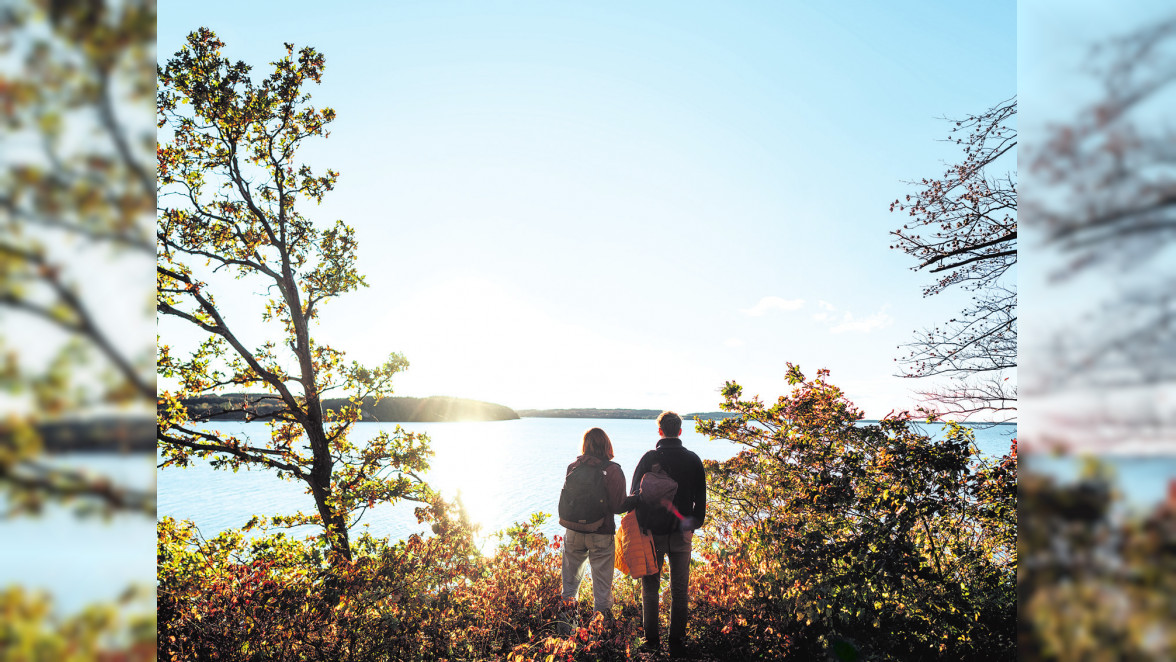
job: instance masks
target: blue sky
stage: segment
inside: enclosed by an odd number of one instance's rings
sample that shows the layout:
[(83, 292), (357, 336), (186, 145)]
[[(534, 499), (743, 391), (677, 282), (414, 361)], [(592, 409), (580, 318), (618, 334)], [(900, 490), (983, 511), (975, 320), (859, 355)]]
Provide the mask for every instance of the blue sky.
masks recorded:
[[(304, 161), (341, 172), (340, 184), (313, 215), (325, 222), (340, 218), (356, 227), (369, 288), (327, 305), (319, 336), (359, 360), (375, 362), (392, 350), (404, 353), (413, 365), (396, 388), (399, 395), (450, 395), (488, 400), (514, 407), (617, 407), (715, 410), (722, 381), (732, 379), (768, 398), (786, 392), (785, 363), (792, 360), (811, 374), (824, 366), (870, 418), (913, 405), (918, 383), (893, 377), (898, 346), (918, 330), (951, 317), (965, 302), (960, 295), (921, 298), (928, 275), (911, 272), (912, 259), (889, 249), (888, 231), (903, 221), (887, 204), (911, 190), (903, 181), (937, 175), (956, 154), (942, 142), (950, 118), (982, 111), (1016, 92), (1016, 4), (743, 3), (736, 6), (698, 3), (352, 3), (331, 11), (309, 3), (211, 2), (161, 5), (158, 50), (162, 62), (197, 26), (211, 27), (227, 44), (227, 56), (252, 63), (259, 76), (287, 42), (314, 46), (327, 56), (324, 84), (311, 90), (316, 103), (339, 111), (329, 139), (304, 149)], [(249, 294), (232, 301), (220, 296), (248, 321)]]

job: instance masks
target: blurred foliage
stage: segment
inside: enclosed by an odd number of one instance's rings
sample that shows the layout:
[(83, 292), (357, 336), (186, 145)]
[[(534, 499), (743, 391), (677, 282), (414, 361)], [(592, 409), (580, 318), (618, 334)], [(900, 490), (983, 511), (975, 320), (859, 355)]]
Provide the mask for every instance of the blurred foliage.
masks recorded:
[(109, 662), (143, 662), (156, 659), (156, 625), (154, 613), (132, 608), (139, 596), (130, 590), (117, 602), (89, 606), (78, 613), (64, 618), (55, 615), (50, 597), (43, 594), (30, 594), (17, 586), (0, 590), (0, 662), (81, 662), (86, 661)]
[(1176, 384), (1176, 273), (1173, 269), (1176, 246), (1176, 182), (1170, 109), (1176, 92), (1176, 15), (1090, 44), (1084, 62), (1071, 64), (1083, 72), (1081, 84), (1091, 92), (1083, 99), (1050, 100), (1049, 124), (1026, 145), (1025, 160), (1031, 183), (1025, 194), (1026, 221), (1035, 236), (1041, 268), (1048, 270), (1051, 299), (1064, 298), (1072, 311), (1046, 328), (1027, 355), (1034, 369), (1026, 371), (1027, 382), (1046, 407), (1048, 396), (1070, 396), (1076, 403), (1060, 414), (1048, 437), (1030, 441), (1060, 448), (1108, 448), (1132, 442), (1172, 444), (1176, 420), (1171, 395)]
[(1025, 660), (1170, 660), (1176, 651), (1176, 637), (1171, 626), (1176, 609), (1176, 502), (1170, 501), (1147, 514), (1134, 514), (1116, 509), (1119, 500), (1111, 477), (1102, 464), (1092, 458), (1085, 476), (1069, 485), (1030, 471), (1023, 474), (1020, 489), (1021, 534), (1018, 542), (1022, 563), (1018, 578), (1019, 658)]
[[(1168, 454), (1149, 460), (1170, 467), (1175, 417), (1171, 397), (1176, 379), (1176, 328), (1171, 313), (1176, 296), (1172, 238), (1176, 205), (1170, 113), (1176, 67), (1176, 18), (1158, 4), (1154, 9), (1170, 14), (1162, 20), (1140, 21), (1132, 31), (1100, 37), (1071, 51), (1078, 57), (1057, 63), (1057, 85), (1034, 90), (1037, 130), (1021, 154), (1031, 183), (1025, 190), (1026, 223), (1035, 241), (1035, 261), (1049, 287), (1042, 296), (1065, 303), (1024, 353), (1027, 391), (1050, 421), (1026, 441), (1027, 451), (1098, 452), (1144, 449)], [(1148, 514), (1125, 509), (1103, 462), (1090, 458), (1081, 478), (1069, 483), (1026, 471), (1020, 489), (1021, 534), (1018, 545), (1023, 562), (1018, 579), (1019, 657), (1029, 660), (1169, 660), (1176, 656), (1171, 624), (1176, 620), (1176, 524), (1173, 498)], [(1082, 8), (1069, 18), (1081, 19)]]
[[(154, 43), (155, 3), (129, 1), (112, 8), (96, 2), (29, 2), (7, 3), (0, 12), (0, 104), (5, 108), (0, 127), (0, 316), (0, 386), (10, 397), (0, 429), (0, 491), (8, 514), (40, 512), (46, 500), (100, 501), (108, 510), (135, 510), (154, 516), (154, 494), (117, 485), (44, 463), (41, 428), (60, 418), (91, 415), (97, 408), (136, 409), (144, 417), (155, 397), (150, 344), (129, 348), (98, 314), (108, 294), (84, 287), (95, 268), (137, 260), (149, 265), (155, 250), (149, 232), (155, 204), (154, 178), (149, 161), (155, 137), (142, 111), (155, 86), (150, 64)], [(145, 305), (151, 294), (143, 288)]]
[[(151, 292), (147, 286), (110, 285), (95, 272), (153, 263), (155, 248), (150, 232), (155, 206), (154, 173), (150, 162), (155, 136), (147, 113), (154, 88), (155, 3), (151, 0), (120, 1), (12, 0), (0, 6), (0, 258), (0, 519), (43, 514), (47, 508), (65, 506), (80, 515), (128, 512), (155, 517), (155, 492), (119, 483), (75, 465), (54, 461), (45, 443), (66, 431), (87, 436), (71, 441), (94, 451), (144, 445), (144, 439), (125, 437), (142, 432), (149, 444), (153, 434), (132, 422), (149, 417), (155, 394), (150, 337), (137, 345), (106, 312), (113, 287), (119, 287), (120, 302), (142, 296), (142, 329), (149, 334)], [(92, 605), (71, 616), (58, 613), (52, 597), (11, 586), (0, 590), (0, 660), (155, 660), (154, 616), (128, 592), (121, 600)], [(52, 567), (21, 569), (30, 582)]]

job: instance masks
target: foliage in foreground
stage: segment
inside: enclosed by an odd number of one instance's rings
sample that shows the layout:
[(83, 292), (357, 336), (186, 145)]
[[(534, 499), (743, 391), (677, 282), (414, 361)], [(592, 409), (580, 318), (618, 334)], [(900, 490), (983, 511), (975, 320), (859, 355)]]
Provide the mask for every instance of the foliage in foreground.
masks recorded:
[(1170, 660), (1176, 648), (1176, 635), (1170, 625), (1176, 609), (1176, 497), (1147, 514), (1116, 514), (1116, 495), (1105, 467), (1092, 462), (1081, 479), (1067, 485), (1028, 471), (1020, 487), (1020, 504), (1024, 525), (1018, 543), (1023, 562), (1018, 578), (1018, 658), (1024, 660), (1108, 659), (1145, 660)]
[(18, 586), (0, 589), (0, 662), (17, 661), (25, 662), (56, 661), (143, 662), (156, 659), (154, 615), (135, 610), (131, 604), (137, 596), (129, 590), (119, 601), (91, 605), (70, 616), (62, 618), (55, 615), (51, 598), (46, 594), (27, 591)]
[(282, 534), (248, 540), (240, 531), (227, 531), (203, 541), (191, 524), (164, 517), (159, 526), (159, 580), (160, 656), (169, 660), (264, 660), (532, 659), (563, 651), (562, 659), (627, 659), (618, 653), (639, 625), (639, 619), (619, 637), (616, 625), (607, 627), (600, 618), (577, 630), (578, 638), (569, 642), (553, 638), (560, 611), (559, 540), (550, 541), (538, 531), (543, 515), (505, 531), (496, 554), (482, 555), (475, 546), (473, 528), (447, 504), (439, 501), (417, 511), (422, 522), (432, 521), (432, 535), (416, 534), (394, 543), (364, 535), (357, 538), (351, 564), (331, 569), (316, 542), (294, 540)]
[[(794, 391), (771, 406), (739, 399), (739, 386), (728, 384), (724, 409), (739, 414), (723, 421), (700, 421), (699, 430), (744, 446), (730, 462), (708, 464), (712, 500), (711, 518), (696, 538), (688, 644), (696, 659), (991, 659), (1012, 656), (1016, 632), (1016, 450), (998, 462), (977, 462), (968, 429), (951, 425), (943, 442), (932, 442), (900, 415), (866, 428), (853, 425), (861, 416), (822, 373), (811, 382), (793, 368)], [(296, 540), (282, 534), (248, 539), (241, 531), (227, 531), (204, 541), (192, 525), (166, 518), (159, 524), (159, 585), (160, 651), (163, 659), (222, 660), (650, 660), (657, 655), (642, 649), (639, 582), (617, 575), (612, 619), (592, 615), (589, 583), (583, 584), (577, 614), (560, 614), (560, 540), (541, 535), (542, 514), (503, 533), (495, 553), (482, 554), (460, 510), (436, 500), (416, 513), (433, 531), (394, 542), (363, 535), (354, 539), (351, 562), (333, 567), (326, 560), (320, 539)], [(560, 618), (573, 618), (577, 625), (571, 638), (554, 636)], [(668, 600), (662, 599), (663, 619), (668, 620)]]

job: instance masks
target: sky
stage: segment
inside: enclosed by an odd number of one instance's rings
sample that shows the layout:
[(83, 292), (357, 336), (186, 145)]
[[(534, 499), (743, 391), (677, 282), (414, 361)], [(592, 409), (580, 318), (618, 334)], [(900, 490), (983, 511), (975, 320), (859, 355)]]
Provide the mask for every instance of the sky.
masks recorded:
[[(313, 46), (327, 57), (323, 83), (310, 90), (316, 104), (337, 110), (330, 137), (303, 149), (301, 161), (342, 173), (337, 187), (311, 215), (325, 224), (341, 218), (357, 230), (360, 268), (370, 286), (326, 305), (317, 336), (361, 362), (377, 363), (391, 352), (404, 353), (412, 366), (396, 381), (396, 395), (467, 397), (521, 409), (567, 407), (635, 408), (716, 411), (727, 379), (769, 400), (787, 392), (786, 364), (795, 362), (811, 377), (822, 367), (870, 419), (915, 406), (921, 382), (895, 377), (898, 345), (958, 312), (970, 295), (962, 292), (922, 298), (929, 275), (911, 271), (913, 259), (887, 246), (903, 218), (887, 205), (915, 189), (905, 182), (938, 175), (958, 154), (944, 143), (950, 119), (981, 112), (1017, 92), (1016, 3), (648, 3), (428, 2), (349, 3), (338, 8), (299, 2), (211, 2), (162, 4), (157, 57), (164, 62), (199, 26), (211, 27), (226, 44), (226, 56), (253, 64), (257, 76), (284, 53), (283, 42)], [(218, 294), (237, 324), (254, 325), (261, 299), (255, 291)], [(182, 337), (165, 322), (159, 328), (166, 337)]]

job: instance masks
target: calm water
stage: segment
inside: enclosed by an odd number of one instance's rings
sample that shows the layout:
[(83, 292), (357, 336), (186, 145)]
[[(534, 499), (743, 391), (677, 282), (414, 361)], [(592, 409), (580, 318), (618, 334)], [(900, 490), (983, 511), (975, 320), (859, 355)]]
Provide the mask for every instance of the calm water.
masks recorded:
[[(408, 424), (407, 428), (428, 434), (435, 454), (425, 480), (449, 498), (459, 493), (473, 520), (488, 534), (529, 518), (532, 513), (542, 511), (554, 516), (566, 466), (576, 457), (583, 432), (591, 427), (602, 427), (611, 437), (617, 461), (625, 472), (626, 485), (641, 455), (657, 442), (656, 423), (651, 420), (526, 418), (513, 421)], [(159, 515), (193, 520), (206, 537), (224, 529), (241, 526), (253, 516), (313, 510), (313, 500), (298, 483), (280, 481), (266, 471), (216, 471), (201, 463), (188, 468), (162, 470), (158, 477)], [(373, 535), (400, 538), (422, 529), (412, 514), (414, 504), (381, 505), (369, 510), (359, 526), (368, 525)], [(704, 459), (726, 460), (738, 451), (730, 442), (712, 441), (694, 432), (688, 421), (682, 437), (685, 445)], [(1006, 425), (977, 430), (977, 444), (982, 453), (996, 456), (1007, 451), (1016, 426)], [(220, 423), (216, 428), (238, 434), (265, 434), (269, 431), (262, 423)], [(357, 440), (393, 425), (363, 422), (355, 430)], [(543, 528), (548, 535), (563, 532), (553, 516)]]
[[(91, 602), (112, 600), (133, 584), (146, 591), (146, 598), (132, 608), (154, 610), (155, 552), (155, 521), (147, 515), (120, 514), (109, 519), (98, 517), (79, 518), (66, 508), (52, 506), (37, 518), (25, 517), (0, 521), (0, 589), (16, 583), (29, 591), (44, 591), (50, 594), (59, 613), (73, 613)], [(110, 477), (115, 483), (151, 490), (156, 476), (154, 457), (145, 454), (131, 455), (68, 454), (54, 458), (55, 463)]]

